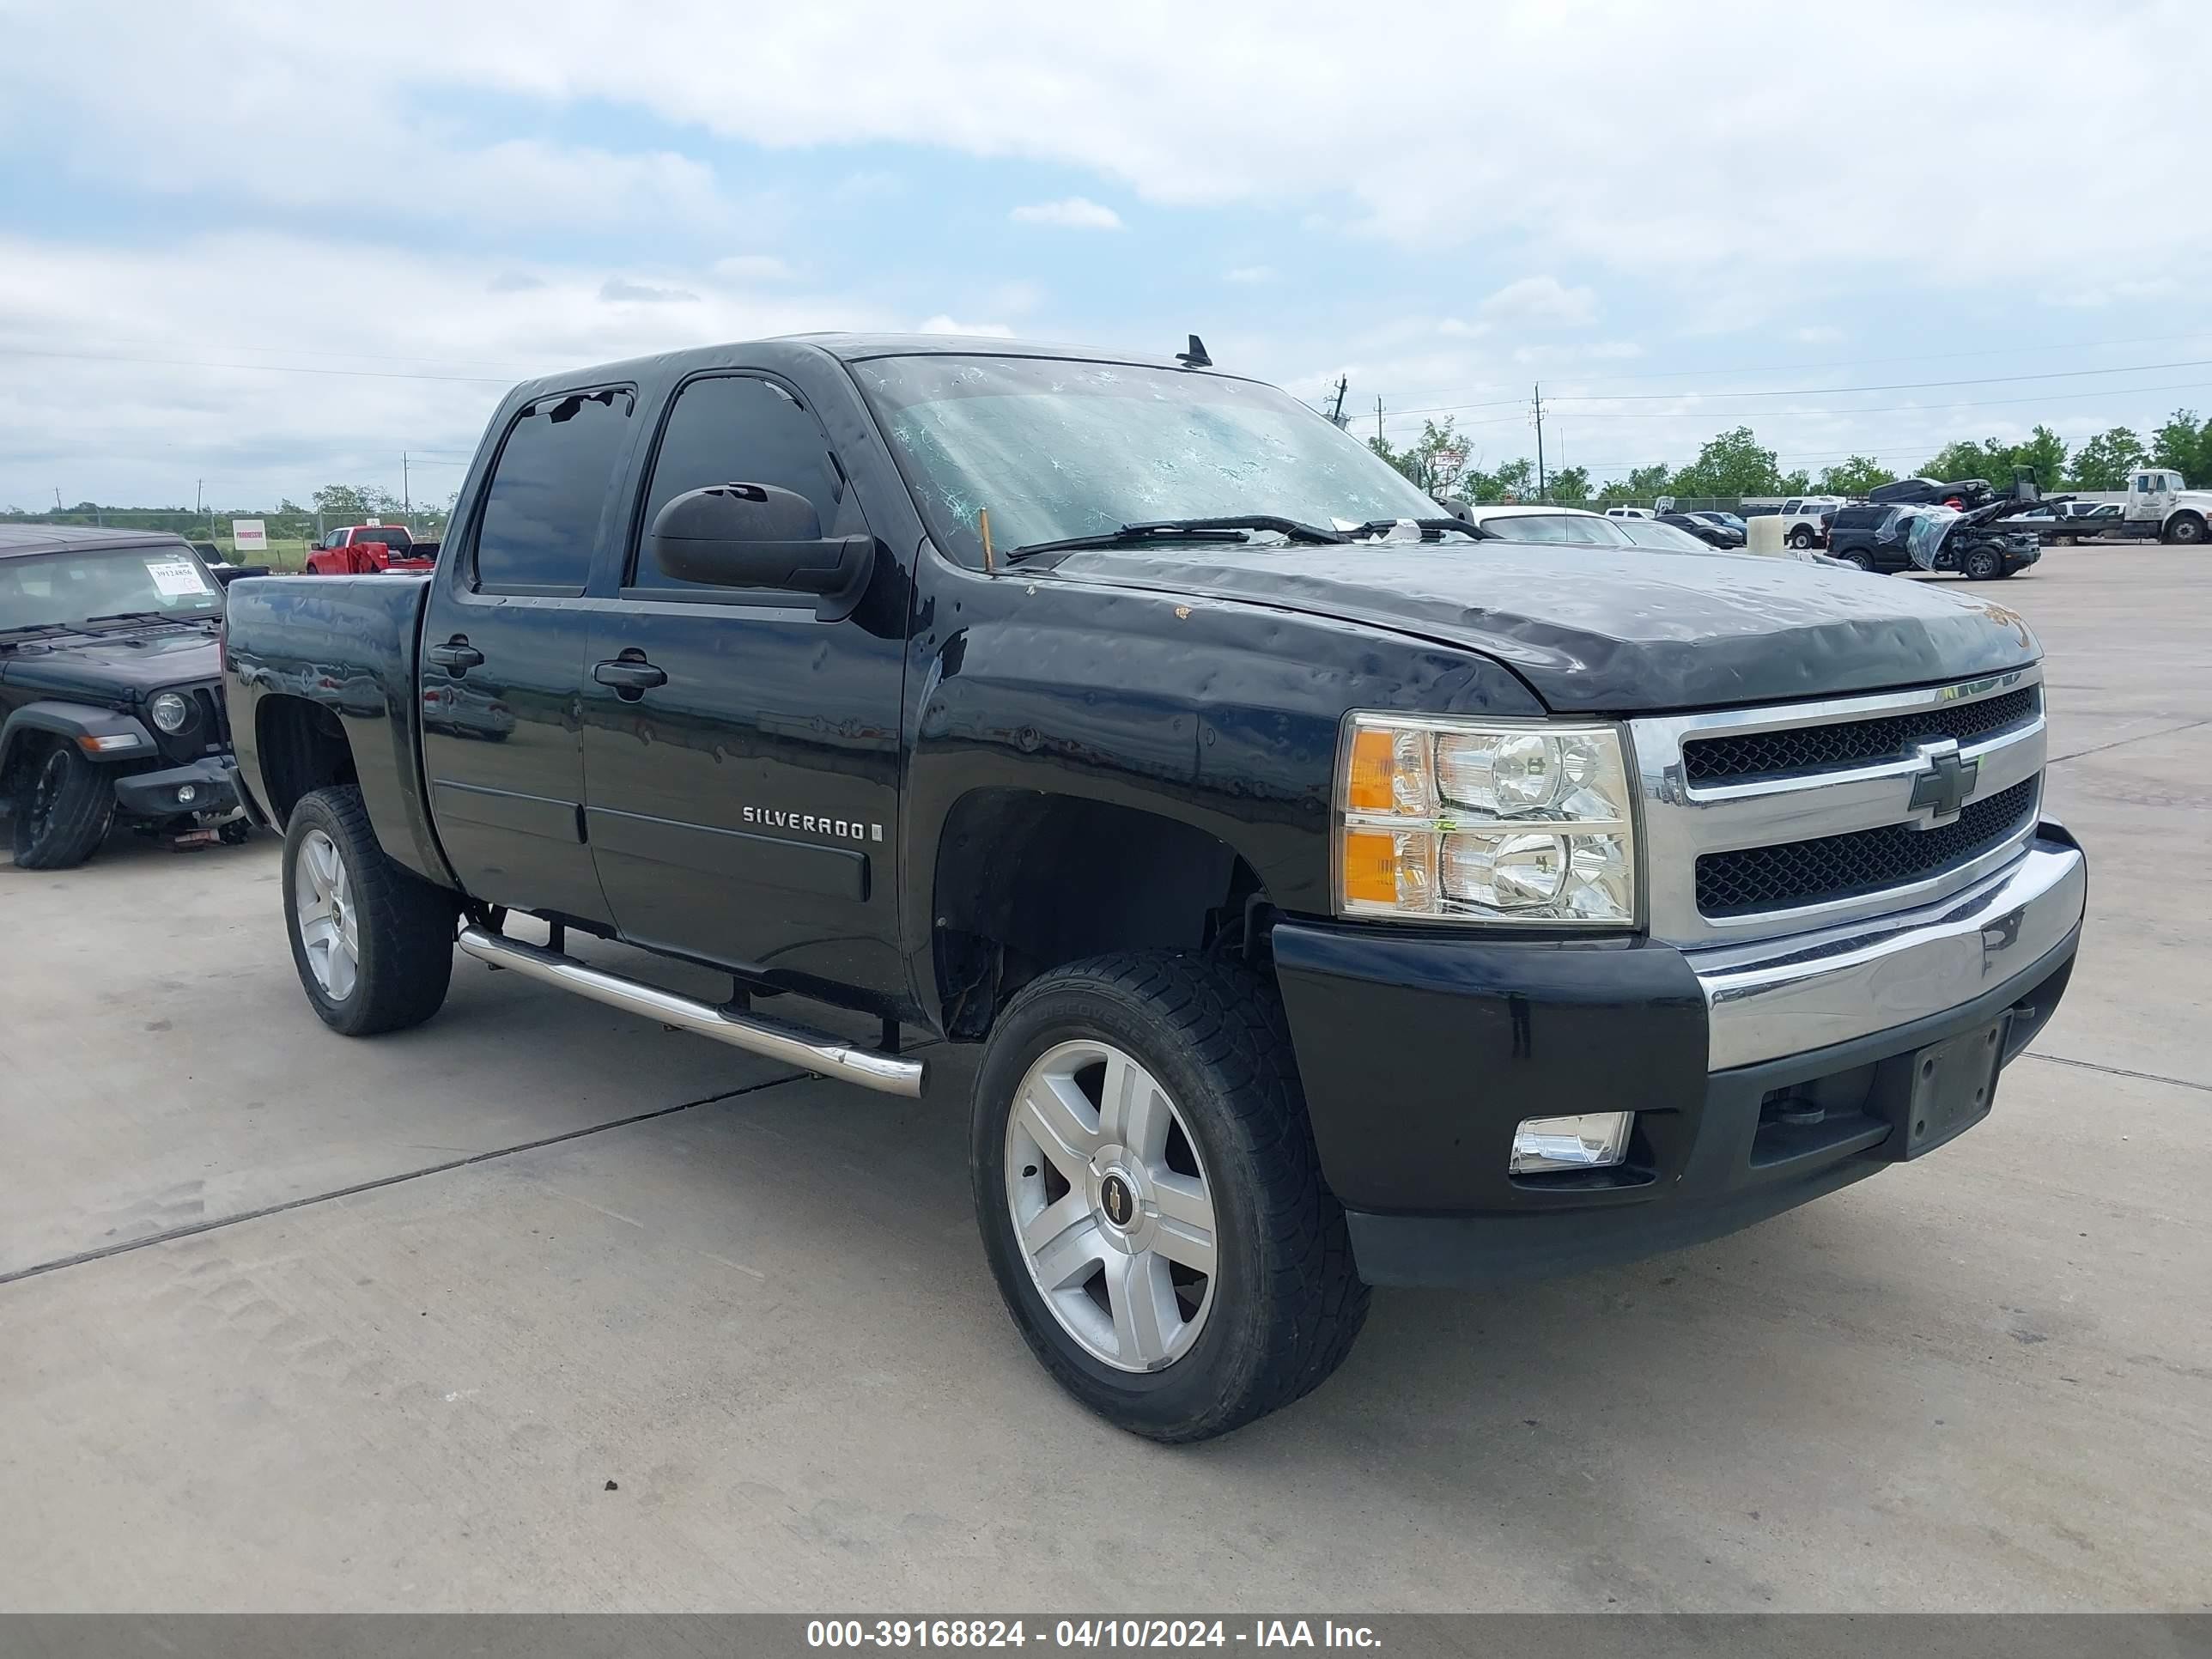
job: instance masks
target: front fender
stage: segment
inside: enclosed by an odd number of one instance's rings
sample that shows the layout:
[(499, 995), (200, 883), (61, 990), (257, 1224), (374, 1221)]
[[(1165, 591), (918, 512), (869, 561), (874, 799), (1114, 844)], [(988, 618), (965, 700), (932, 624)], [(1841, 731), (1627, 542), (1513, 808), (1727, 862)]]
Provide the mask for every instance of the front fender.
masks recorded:
[(95, 763), (112, 764), (158, 757), (160, 750), (153, 737), (136, 717), (91, 705), (57, 701), (43, 701), (28, 703), (11, 713), (0, 730), (0, 775), (4, 775), (15, 757), (18, 745), (32, 733), (56, 735), (75, 744), (80, 753)]

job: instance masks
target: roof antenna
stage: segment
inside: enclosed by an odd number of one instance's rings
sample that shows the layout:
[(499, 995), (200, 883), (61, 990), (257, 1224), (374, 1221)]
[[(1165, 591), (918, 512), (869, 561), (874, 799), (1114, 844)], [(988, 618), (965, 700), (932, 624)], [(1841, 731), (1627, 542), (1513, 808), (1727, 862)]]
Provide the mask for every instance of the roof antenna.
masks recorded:
[(1194, 368), (1212, 367), (1212, 361), (1206, 352), (1200, 338), (1194, 333), (1188, 336), (1188, 349), (1185, 352), (1176, 354), (1176, 360), (1188, 367)]

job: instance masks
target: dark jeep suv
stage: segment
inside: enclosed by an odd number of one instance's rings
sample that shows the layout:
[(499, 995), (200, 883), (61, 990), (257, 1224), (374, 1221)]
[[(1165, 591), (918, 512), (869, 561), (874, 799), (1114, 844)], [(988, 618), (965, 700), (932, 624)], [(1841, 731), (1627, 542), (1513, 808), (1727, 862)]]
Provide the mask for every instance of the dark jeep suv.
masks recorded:
[(243, 837), (224, 703), (217, 690), (223, 588), (187, 542), (171, 534), (29, 524), (0, 526), (0, 795), (13, 816), (13, 854), (19, 867), (60, 869), (89, 857), (118, 817), (184, 842)]

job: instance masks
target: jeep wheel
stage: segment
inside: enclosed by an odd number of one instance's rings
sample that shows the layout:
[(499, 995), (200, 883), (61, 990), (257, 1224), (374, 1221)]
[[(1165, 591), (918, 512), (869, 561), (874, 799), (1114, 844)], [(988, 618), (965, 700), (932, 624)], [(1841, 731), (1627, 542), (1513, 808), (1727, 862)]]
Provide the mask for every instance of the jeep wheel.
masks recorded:
[(1962, 562), (1962, 572), (1968, 580), (1993, 580), (2002, 574), (2003, 562), (2000, 554), (1988, 549), (1975, 549), (1966, 554)]
[(1183, 956), (1144, 953), (1103, 957), (1054, 970), (1025, 987), (995, 1024), (978, 1076), (972, 1119), (971, 1166), (985, 1252), (1018, 1329), (1045, 1368), (1083, 1404), (1124, 1429), (1164, 1442), (1198, 1441), (1231, 1431), (1303, 1395), (1334, 1372), (1364, 1323), (1370, 1294), (1354, 1271), (1343, 1212), (1322, 1183), (1279, 1003), (1270, 988), (1249, 972)]
[(283, 870), (284, 908), (295, 967), (308, 999), (325, 1024), (346, 1036), (365, 1036), (409, 1027), (429, 1018), (442, 1004), (451, 977), (456, 905), (451, 896), (388, 860), (374, 839), (358, 789), (347, 786), (310, 793), (294, 809), (286, 830)]
[(2204, 520), (2193, 514), (2183, 514), (2175, 520), (2168, 533), (2172, 543), (2180, 545), (2201, 545), (2207, 540), (2207, 525)]
[(12, 805), (14, 861), (18, 867), (31, 869), (63, 869), (81, 864), (100, 847), (112, 823), (116, 805), (109, 776), (65, 742), (57, 742), (42, 758), (33, 758), (24, 766), (21, 782)]

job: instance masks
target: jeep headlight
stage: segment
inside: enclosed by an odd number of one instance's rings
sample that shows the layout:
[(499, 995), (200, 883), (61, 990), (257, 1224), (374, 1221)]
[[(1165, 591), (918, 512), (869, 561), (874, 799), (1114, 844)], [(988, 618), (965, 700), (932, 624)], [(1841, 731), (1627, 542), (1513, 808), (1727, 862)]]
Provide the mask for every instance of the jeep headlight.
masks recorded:
[(1339, 915), (1422, 921), (1626, 927), (1635, 925), (1637, 905), (1632, 799), (1620, 732), (1609, 725), (1510, 723), (1354, 713), (1340, 740), (1336, 793), (1336, 900)]
[(149, 715), (155, 726), (164, 733), (173, 735), (181, 732), (189, 725), (192, 717), (190, 704), (183, 696), (172, 690), (157, 693), (149, 706)]

